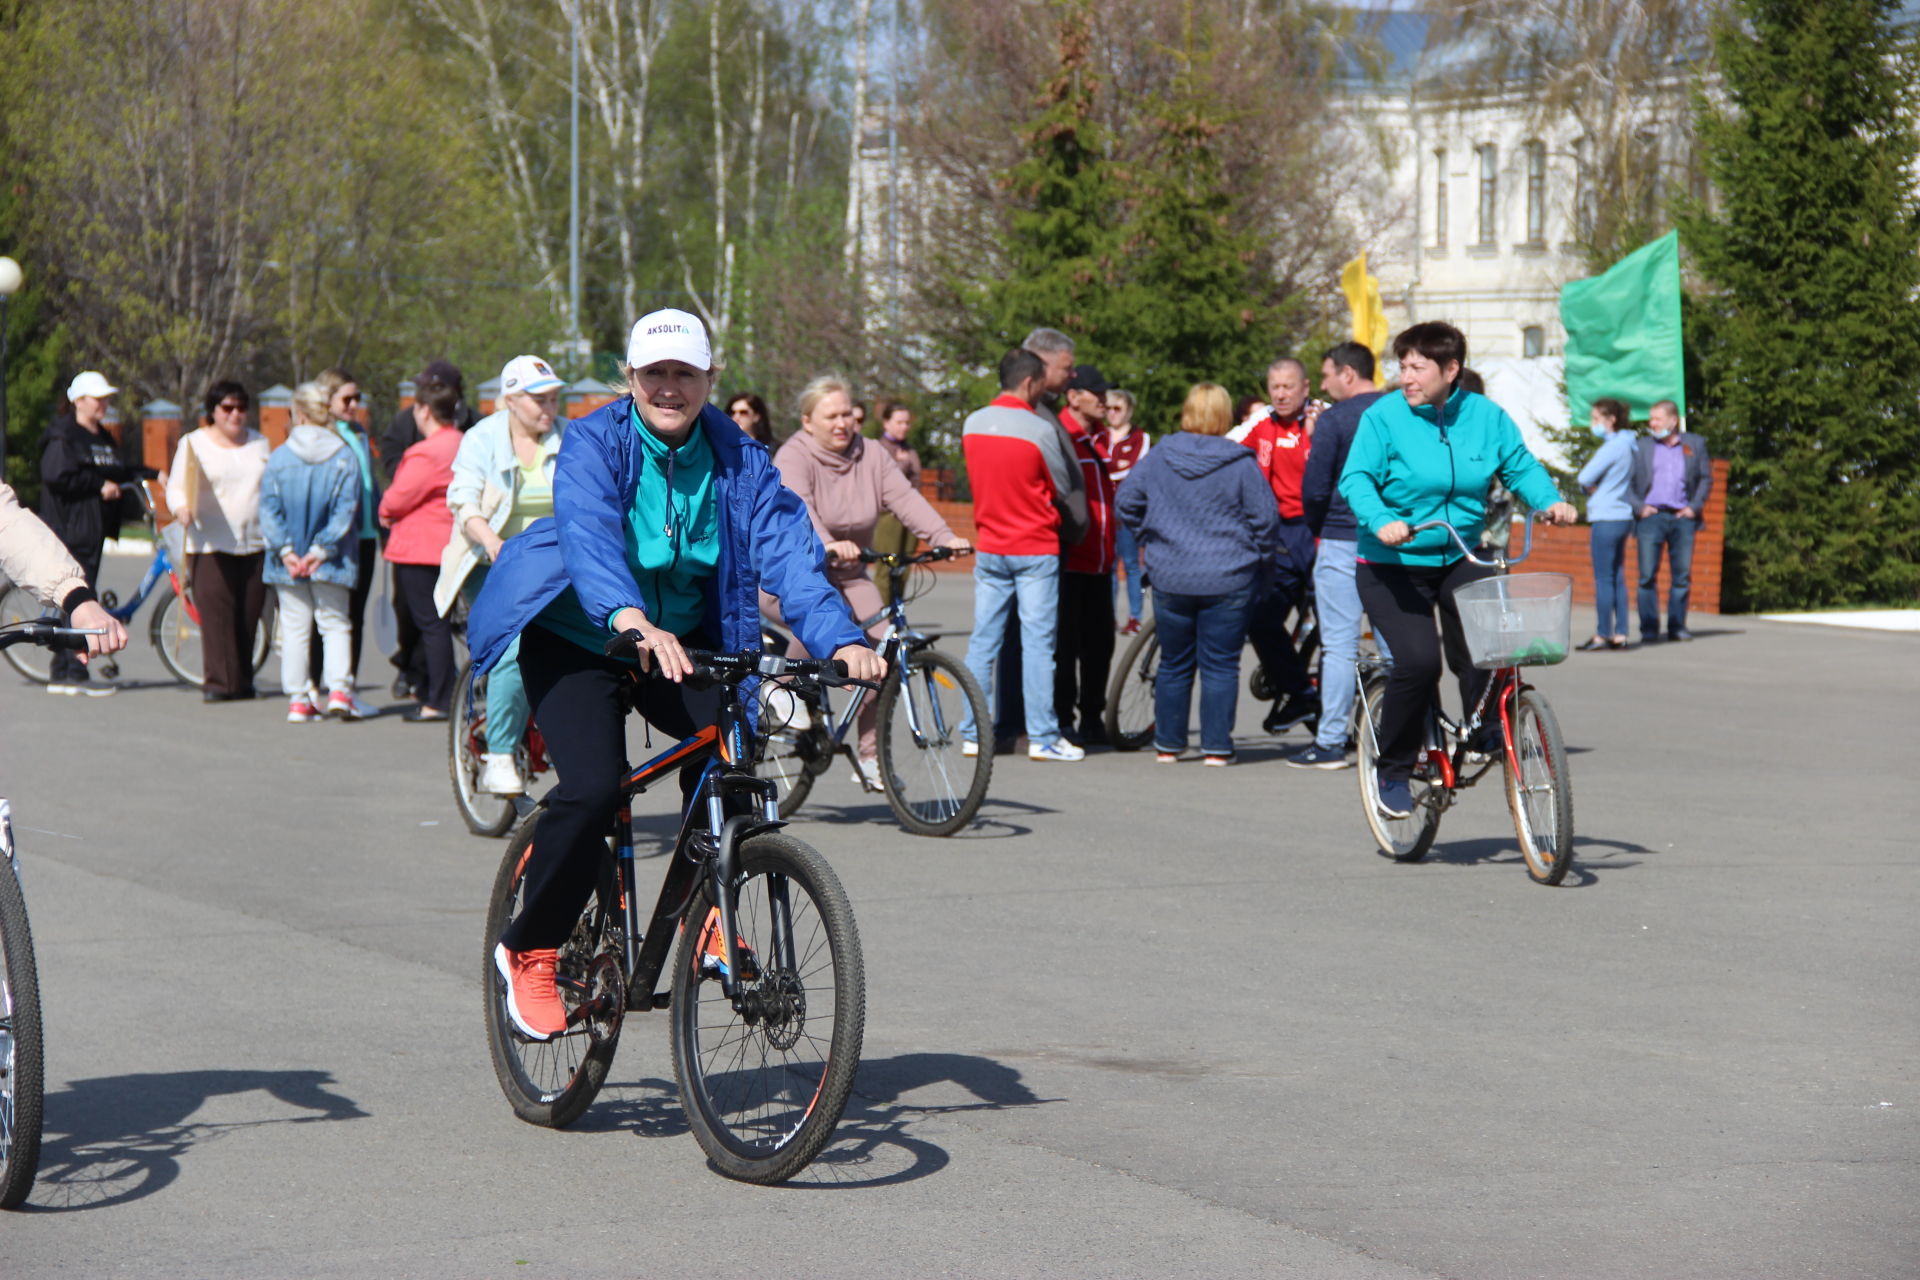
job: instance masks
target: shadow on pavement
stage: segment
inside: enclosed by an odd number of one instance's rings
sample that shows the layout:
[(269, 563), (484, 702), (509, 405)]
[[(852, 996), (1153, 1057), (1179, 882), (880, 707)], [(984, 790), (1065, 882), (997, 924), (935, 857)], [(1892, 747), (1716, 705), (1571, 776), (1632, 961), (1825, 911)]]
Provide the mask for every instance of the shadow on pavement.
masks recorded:
[[(352, 1100), (330, 1090), (334, 1077), (322, 1071), (233, 1071), (134, 1074), (75, 1081), (46, 1098), (45, 1129), (38, 1176), (27, 1211), (64, 1212), (106, 1207), (140, 1199), (164, 1188), (179, 1175), (179, 1158), (194, 1147), (236, 1132), (265, 1125), (368, 1118)], [(297, 1113), (263, 1120), (194, 1123), (189, 1118), (212, 1098), (264, 1091)]]
[[(956, 840), (1003, 839), (1031, 834), (1032, 828), (1015, 821), (1007, 815), (1029, 816), (1055, 813), (1052, 808), (988, 795), (973, 823), (943, 839)], [(865, 804), (833, 805), (810, 800), (795, 816), (794, 822), (802, 826), (809, 821), (832, 825), (873, 824), (887, 826), (898, 826), (890, 805), (877, 798)]]
[[(1633, 842), (1575, 835), (1574, 840), (1574, 861), (1560, 888), (1586, 887), (1598, 881), (1595, 871), (1610, 871), (1639, 865), (1640, 858), (1621, 855), (1652, 855), (1655, 850)], [(1455, 866), (1495, 865), (1521, 867), (1524, 862), (1515, 841), (1509, 837), (1483, 837), (1448, 842), (1442, 835), (1424, 861), (1428, 863)]]
[[(1042, 1099), (1027, 1087), (1018, 1070), (990, 1058), (960, 1054), (916, 1053), (862, 1061), (847, 1106), (832, 1140), (810, 1166), (785, 1185), (809, 1189), (871, 1188), (909, 1182), (937, 1173), (951, 1162), (946, 1149), (909, 1131), (913, 1122), (926, 1117), (1036, 1105), (1059, 1099)], [(682, 1137), (689, 1132), (673, 1080), (646, 1078), (608, 1085), (592, 1108), (571, 1129), (580, 1132), (629, 1131), (642, 1138)], [(942, 1085), (957, 1085), (971, 1097), (961, 1102), (915, 1104), (903, 1100), (907, 1094)]]

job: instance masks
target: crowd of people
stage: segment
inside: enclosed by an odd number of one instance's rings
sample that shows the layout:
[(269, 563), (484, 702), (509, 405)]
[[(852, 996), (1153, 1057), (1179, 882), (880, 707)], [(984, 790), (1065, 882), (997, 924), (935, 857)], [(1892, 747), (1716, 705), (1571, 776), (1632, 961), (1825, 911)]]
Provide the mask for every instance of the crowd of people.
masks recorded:
[[(1556, 524), (1578, 518), (1508, 416), (1481, 392), (1457, 328), (1417, 323), (1394, 340), (1398, 387), (1383, 390), (1367, 346), (1338, 343), (1319, 362), (1320, 400), (1303, 361), (1284, 356), (1265, 370), (1266, 401), (1237, 405), (1217, 382), (1191, 387), (1174, 430), (1156, 441), (1134, 421), (1135, 397), (1077, 358), (1072, 337), (1043, 326), (998, 361), (999, 395), (967, 417), (960, 437), (974, 504), (975, 542), (957, 536), (920, 492), (909, 405), (881, 400), (873, 439), (850, 382), (816, 377), (797, 399), (798, 430), (779, 442), (766, 401), (749, 392), (712, 404), (716, 368), (705, 326), (692, 314), (666, 309), (635, 323), (623, 363), (628, 394), (572, 423), (558, 412), (562, 381), (538, 355), (517, 355), (501, 370), (498, 408), (483, 418), (467, 406), (460, 370), (436, 360), (417, 376), (413, 401), (371, 440), (358, 383), (336, 368), (294, 389), (292, 429), (277, 450), (248, 422), (253, 402), (239, 383), (215, 382), (160, 480), (183, 533), (191, 590), (200, 614), (207, 702), (253, 699), (253, 657), (268, 587), (277, 597), (288, 720), (359, 720), (373, 713), (356, 692), (370, 596), (386, 561), (395, 615), (394, 690), (427, 723), (453, 715), (454, 617), (464, 607), (474, 668), (488, 676), (482, 789), (507, 796), (525, 789), (514, 752), (529, 720), (538, 724), (556, 775), (528, 874), (528, 899), (496, 953), (523, 1031), (550, 1036), (565, 1019), (551, 976), (559, 934), (580, 908), (623, 777), (626, 661), (605, 652), (616, 633), (663, 679), (642, 683), (638, 709), (654, 727), (678, 737), (711, 720), (711, 693), (688, 685), (688, 649), (756, 647), (764, 614), (792, 629), (792, 654), (830, 655), (869, 680), (885, 670), (870, 642), (886, 603), (860, 561), (863, 548), (906, 551), (920, 543), (976, 552), (968, 666), (993, 697), (995, 724), (962, 723), (965, 752), (1025, 750), (1032, 761), (1074, 763), (1103, 742), (1108, 678), (1118, 639), (1139, 631), (1150, 599), (1161, 655), (1155, 686), (1154, 759), (1232, 764), (1242, 649), (1251, 644), (1272, 697), (1264, 732), (1313, 727), (1286, 763), (1320, 770), (1348, 766), (1358, 640), (1368, 625), (1391, 669), (1380, 720), (1379, 808), (1404, 816), (1423, 718), (1447, 661), (1470, 704), (1487, 676), (1468, 662), (1452, 591), (1491, 572), (1428, 520), (1500, 546), (1515, 496)], [(1600, 400), (1591, 421), (1600, 445), (1578, 479), (1589, 496), (1598, 619), (1588, 650), (1625, 648), (1624, 542), (1639, 541), (1641, 639), (1685, 639), (1690, 544), (1712, 484), (1706, 449), (1664, 401), (1639, 439), (1621, 402)], [(57, 543), (3, 492), (11, 572), (116, 649), (126, 632), (96, 601), (100, 555), (128, 485), (154, 475), (122, 462), (104, 426), (113, 385), (90, 371), (69, 386), (70, 411), (49, 431), (42, 457), (43, 510)], [(1293, 644), (1294, 620), (1314, 608), (1323, 652), (1317, 681)], [(108, 693), (79, 658), (61, 655), (54, 691)], [(872, 715), (859, 724), (857, 781), (880, 789)], [(1654, 582), (1663, 552), (1672, 581), (1663, 633)], [(1188, 750), (1196, 685), (1199, 750)]]

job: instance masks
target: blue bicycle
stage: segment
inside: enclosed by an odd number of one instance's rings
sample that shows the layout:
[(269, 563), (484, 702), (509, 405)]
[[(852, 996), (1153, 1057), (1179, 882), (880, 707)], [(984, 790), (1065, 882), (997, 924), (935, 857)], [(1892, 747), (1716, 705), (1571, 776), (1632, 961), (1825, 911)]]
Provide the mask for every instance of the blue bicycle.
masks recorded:
[[(150, 615), (149, 636), (167, 670), (180, 681), (199, 687), (204, 681), (199, 616), (182, 573), (185, 562), (182, 531), (178, 521), (162, 527), (157, 522), (156, 484), (148, 480), (136, 486), (149, 532), (153, 535), (153, 554), (131, 599), (123, 605), (113, 591), (102, 592), (101, 603), (125, 625), (164, 580), (172, 590)], [(49, 609), (23, 588), (9, 582), (0, 598), (0, 625), (58, 617), (58, 610)], [(46, 684), (51, 680), (51, 657), (43, 647), (15, 646), (0, 652), (14, 669), (33, 683)], [(274, 618), (270, 593), (256, 637), (253, 670), (260, 671), (272, 653)], [(95, 670), (110, 680), (118, 674), (117, 664), (105, 657), (96, 660)]]

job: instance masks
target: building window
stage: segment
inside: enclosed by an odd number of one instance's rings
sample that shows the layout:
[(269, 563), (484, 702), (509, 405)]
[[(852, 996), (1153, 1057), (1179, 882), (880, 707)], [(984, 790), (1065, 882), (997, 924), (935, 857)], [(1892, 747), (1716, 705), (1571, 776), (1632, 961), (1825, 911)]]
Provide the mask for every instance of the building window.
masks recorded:
[(1434, 152), (1436, 169), (1435, 206), (1435, 225), (1434, 244), (1436, 248), (1446, 248), (1449, 231), (1448, 219), (1449, 187), (1447, 169), (1448, 151), (1442, 147)]
[(1523, 329), (1523, 358), (1539, 358), (1545, 354), (1544, 328), (1540, 326), (1528, 326)]
[(1540, 246), (1545, 243), (1546, 197), (1546, 149), (1542, 142), (1536, 140), (1526, 143), (1527, 209), (1527, 244)]
[(1478, 147), (1479, 168), (1478, 243), (1484, 246), (1494, 245), (1497, 241), (1496, 214), (1498, 149), (1493, 143)]

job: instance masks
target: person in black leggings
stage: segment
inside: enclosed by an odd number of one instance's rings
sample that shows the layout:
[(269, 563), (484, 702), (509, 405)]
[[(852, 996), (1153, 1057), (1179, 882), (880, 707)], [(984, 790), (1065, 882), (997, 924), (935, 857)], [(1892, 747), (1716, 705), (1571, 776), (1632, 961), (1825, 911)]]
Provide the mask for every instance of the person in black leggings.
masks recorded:
[(1379, 722), (1379, 809), (1390, 818), (1412, 813), (1411, 775), (1422, 746), (1423, 721), (1437, 694), (1441, 655), (1460, 676), (1463, 704), (1470, 708), (1489, 677), (1470, 663), (1452, 595), (1459, 586), (1495, 572), (1467, 560), (1443, 528), (1415, 534), (1411, 526), (1440, 518), (1473, 539), (1484, 525), (1489, 484), (1496, 477), (1553, 523), (1570, 524), (1577, 518), (1507, 415), (1489, 399), (1457, 386), (1466, 358), (1465, 336), (1450, 324), (1429, 322), (1413, 326), (1396, 337), (1393, 350), (1400, 363), (1401, 390), (1375, 401), (1361, 420), (1338, 486), (1359, 526), (1356, 586), (1374, 627), (1386, 642), (1393, 659)]
[[(759, 590), (779, 598), (785, 620), (809, 651), (843, 661), (854, 678), (879, 679), (886, 669), (824, 573), (825, 552), (799, 497), (783, 486), (764, 448), (706, 402), (713, 388), (711, 351), (703, 324), (687, 312), (666, 309), (641, 318), (630, 335), (625, 378), (632, 393), (572, 424), (561, 446), (554, 472), (554, 516), (507, 540), (470, 611), (469, 636), (476, 671), (488, 671), (518, 635), (521, 677), (557, 776), (531, 845), (521, 911), (497, 939), (494, 962), (507, 984), (507, 1012), (524, 1035), (543, 1039), (564, 1030), (567, 1011), (554, 983), (558, 955), (590, 897), (627, 774), (622, 686), (636, 677), (635, 665), (604, 656), (609, 638), (633, 632), (642, 673), (633, 694), (650, 725), (677, 740), (713, 723), (717, 693), (690, 690), (688, 648), (757, 649), (760, 635)], [(699, 783), (697, 768), (682, 773), (683, 795)]]

